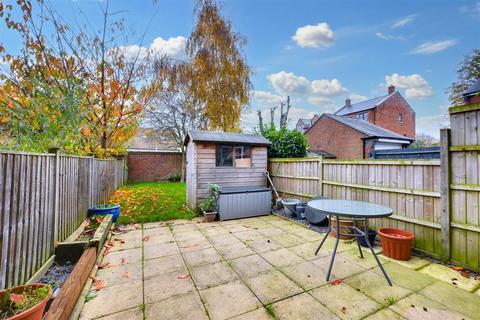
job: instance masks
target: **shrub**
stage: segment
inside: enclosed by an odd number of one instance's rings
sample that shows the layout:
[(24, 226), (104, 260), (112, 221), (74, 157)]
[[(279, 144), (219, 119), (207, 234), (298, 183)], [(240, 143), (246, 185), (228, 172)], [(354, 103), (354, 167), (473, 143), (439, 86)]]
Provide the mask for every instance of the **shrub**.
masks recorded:
[(179, 171), (175, 171), (177, 172), (171, 173), (168, 177), (168, 181), (173, 182), (179, 182), (181, 179), (181, 172)]
[(218, 193), (220, 189), (219, 185), (213, 184), (208, 184), (207, 188), (208, 196), (199, 206), (200, 210), (206, 212), (212, 212), (216, 210), (217, 208), (217, 203)]
[(306, 157), (308, 149), (308, 144), (305, 136), (300, 132), (296, 130), (290, 130), (284, 127), (278, 130), (273, 126), (261, 129), (261, 134), (273, 144), (268, 148), (268, 156), (274, 158), (291, 158)]

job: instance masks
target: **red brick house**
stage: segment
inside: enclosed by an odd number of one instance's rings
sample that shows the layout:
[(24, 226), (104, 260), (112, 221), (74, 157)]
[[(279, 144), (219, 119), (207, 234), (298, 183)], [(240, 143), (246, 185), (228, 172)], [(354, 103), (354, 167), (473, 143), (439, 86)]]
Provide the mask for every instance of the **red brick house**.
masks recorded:
[(395, 86), (389, 86), (387, 95), (382, 96), (357, 103), (351, 104), (350, 99), (346, 99), (345, 106), (334, 113), (335, 115), (359, 119), (365, 120), (371, 123), (409, 138), (415, 139), (415, 113), (408, 103), (399, 92), (395, 90)]
[(368, 158), (369, 151), (383, 149), (394, 149), (406, 147), (414, 140), (398, 134), (375, 125), (365, 120), (328, 114), (324, 113), (316, 122), (313, 126), (309, 128), (305, 134), (311, 150), (315, 150), (318, 153), (330, 154), (341, 160), (348, 159), (363, 159)]
[(317, 121), (320, 116), (321, 115), (315, 114), (313, 118), (311, 119), (302, 119), (302, 118), (298, 120), (296, 126), (295, 125), (296, 130), (302, 132), (300, 133), (305, 133), (311, 126), (311, 125)]
[(348, 99), (343, 107), (333, 114), (324, 114), (308, 128), (305, 132), (310, 149), (318, 153), (330, 154), (339, 159), (367, 159), (369, 151), (374, 150), (406, 148), (415, 138), (415, 113), (400, 93), (396, 91), (394, 86), (389, 86), (387, 95), (381, 96), (354, 104)]

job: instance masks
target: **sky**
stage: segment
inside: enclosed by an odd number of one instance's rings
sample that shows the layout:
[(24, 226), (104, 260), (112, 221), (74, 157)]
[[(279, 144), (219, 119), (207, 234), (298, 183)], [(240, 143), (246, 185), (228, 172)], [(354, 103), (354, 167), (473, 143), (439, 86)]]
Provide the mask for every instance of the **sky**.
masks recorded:
[[(288, 94), (291, 98), (290, 126), (294, 125), (299, 118), (310, 118), (316, 113), (333, 112), (343, 106), (346, 97), (355, 102), (387, 94), (387, 85), (394, 84), (416, 112), (417, 133), (425, 133), (438, 137), (440, 127), (447, 125), (446, 116), (449, 103), (445, 91), (456, 78), (456, 70), (464, 55), (480, 47), (480, 1), (409, 0), (401, 1), (363, 1), (223, 0), (221, 6), (224, 16), (232, 22), (233, 29), (246, 37), (247, 41), (244, 51), (247, 61), (255, 73), (251, 79), (254, 87), (253, 98), (242, 117), (242, 126), (248, 130), (258, 124), (256, 110), (262, 110), (265, 118), (269, 118), (269, 108), (285, 100)], [(112, 0), (109, 5), (116, 16), (125, 18), (125, 24), (133, 28), (128, 44), (134, 50), (153, 48), (180, 59), (184, 58), (185, 41), (194, 26), (193, 0)], [(101, 23), (99, 6), (104, 5), (106, 1), (82, 0), (50, 0), (58, 12), (67, 19), (82, 17), (94, 28), (99, 28)], [(8, 37), (0, 31), (0, 40), (8, 42)]]

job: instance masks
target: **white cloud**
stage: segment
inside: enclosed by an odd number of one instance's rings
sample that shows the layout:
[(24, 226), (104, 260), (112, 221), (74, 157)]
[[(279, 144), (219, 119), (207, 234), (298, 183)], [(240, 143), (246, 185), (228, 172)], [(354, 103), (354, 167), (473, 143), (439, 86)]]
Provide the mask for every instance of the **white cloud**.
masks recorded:
[(459, 8), (459, 12), (463, 14), (469, 14), (475, 17), (480, 17), (480, 1), (478, 1), (470, 7), (471, 6), (465, 5), (464, 5)]
[(442, 114), (423, 116), (417, 116), (416, 121), (416, 130), (417, 134), (421, 133), (425, 133), (434, 137), (438, 139), (440, 134), (439, 130), (449, 126), (449, 117), (447, 113)]
[(410, 15), (405, 17), (404, 17), (398, 20), (394, 23), (392, 24), (391, 28), (399, 28), (403, 27), (407, 25), (416, 19), (416, 15)]
[(384, 40), (405, 40), (405, 37), (401, 36), (397, 36), (386, 34), (379, 32), (378, 31), (375, 35), (380, 38)]
[(259, 91), (257, 90), (253, 92), (253, 98), (257, 106), (272, 106), (277, 105), (282, 102), (286, 100), (283, 96), (274, 94), (270, 92), (264, 91)]
[(433, 89), (429, 84), (424, 78), (417, 74), (405, 75), (401, 75), (397, 73), (385, 76), (386, 86), (392, 84), (397, 87), (405, 89), (405, 94), (407, 98), (421, 98), (433, 96)]
[(284, 96), (289, 95), (293, 97), (307, 97), (309, 104), (318, 105), (326, 109), (322, 111), (332, 111), (336, 106), (332, 98), (335, 97), (347, 94), (349, 92), (338, 79), (320, 79), (310, 80), (302, 76), (294, 75), (296, 74), (290, 72), (280, 71), (280, 72), (267, 76), (267, 77), (276, 93)]
[(420, 45), (416, 48), (411, 51), (411, 53), (416, 54), (431, 54), (439, 52), (444, 50), (457, 44), (459, 42), (458, 41), (454, 39), (451, 39), (447, 40), (432, 42), (426, 42)]
[(310, 89), (310, 81), (302, 76), (298, 76), (290, 72), (280, 71), (280, 72), (273, 74), (268, 75), (267, 78), (276, 92), (283, 95), (304, 95), (309, 93)]
[(352, 103), (368, 100), (369, 99), (365, 96), (354, 93), (350, 93), (352, 94), (349, 94), (349, 98), (351, 99)]
[(326, 48), (332, 46), (334, 42), (334, 34), (330, 27), (327, 23), (320, 23), (316, 25), (307, 25), (303, 27), (297, 28), (295, 35), (291, 37), (298, 45), (302, 47), (321, 48)]
[(184, 59), (185, 57), (186, 44), (187, 40), (184, 36), (178, 36), (176, 37), (171, 37), (166, 40), (161, 37), (155, 38), (151, 44), (147, 47), (140, 46), (136, 45), (132, 45), (124, 46), (119, 47), (120, 50), (125, 50), (126, 55), (127, 59), (134, 59), (138, 56), (140, 59), (144, 58), (149, 54), (161, 56), (166, 55), (172, 58), (177, 59)]

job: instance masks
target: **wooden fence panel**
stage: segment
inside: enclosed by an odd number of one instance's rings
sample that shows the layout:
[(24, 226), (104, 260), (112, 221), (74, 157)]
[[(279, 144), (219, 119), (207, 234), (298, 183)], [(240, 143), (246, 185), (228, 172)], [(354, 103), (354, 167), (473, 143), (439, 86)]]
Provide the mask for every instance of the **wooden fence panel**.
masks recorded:
[(327, 160), (320, 158), (308, 158), (306, 159), (269, 159), (269, 171), (275, 185), (282, 197), (295, 197), (305, 201), (309, 200), (312, 195), (322, 195), (329, 198), (338, 199), (347, 199), (372, 202), (391, 207), (394, 212), (391, 218), (378, 219), (372, 220), (372, 225), (376, 227), (386, 226), (402, 228), (415, 233), (416, 237), (414, 247), (418, 250), (439, 258), (442, 252), (441, 229), (440, 220), (441, 214), (440, 197), (440, 160), (419, 160), (397, 161), (393, 160), (355, 161), (347, 161)]
[(123, 160), (101, 160), (90, 157), (80, 157), (51, 154), (41, 154), (17, 152), (0, 152), (0, 289), (24, 283), (50, 258), (54, 251), (55, 242), (63, 240), (71, 234), (85, 218), (89, 206), (106, 201), (116, 189), (125, 183), (126, 167)]

